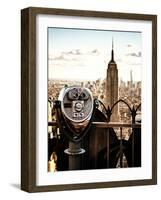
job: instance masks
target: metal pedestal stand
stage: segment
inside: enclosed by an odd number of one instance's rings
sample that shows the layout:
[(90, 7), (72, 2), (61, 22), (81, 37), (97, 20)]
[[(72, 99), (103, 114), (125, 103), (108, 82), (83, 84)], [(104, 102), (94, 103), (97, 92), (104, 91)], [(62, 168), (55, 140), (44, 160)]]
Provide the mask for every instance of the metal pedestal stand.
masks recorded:
[(85, 154), (85, 150), (81, 148), (81, 144), (80, 143), (76, 143), (76, 144), (72, 142), (69, 142), (69, 148), (64, 151), (65, 153), (69, 155), (69, 170), (80, 170), (81, 168), (81, 156), (84, 152)]

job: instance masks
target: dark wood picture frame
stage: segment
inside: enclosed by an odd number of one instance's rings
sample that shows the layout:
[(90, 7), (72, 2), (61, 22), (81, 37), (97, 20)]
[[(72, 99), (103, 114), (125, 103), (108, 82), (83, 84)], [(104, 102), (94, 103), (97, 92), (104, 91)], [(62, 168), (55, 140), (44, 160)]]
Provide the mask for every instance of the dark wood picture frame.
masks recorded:
[[(41, 192), (50, 191), (65, 190), (88, 189), (95, 188), (118, 187), (126, 186), (147, 185), (152, 185), (157, 184), (157, 16), (153, 15), (121, 13), (103, 12), (93, 11), (71, 10), (60, 9), (46, 8), (37, 8), (31, 7), (22, 10), (21, 13), (21, 189), (28, 192)], [(36, 16), (39, 14), (71, 16), (102, 18), (124, 19), (133, 20), (144, 20), (152, 22), (152, 135), (152, 179), (123, 181), (101, 182), (94, 183), (72, 184), (41, 186), (36, 186)]]

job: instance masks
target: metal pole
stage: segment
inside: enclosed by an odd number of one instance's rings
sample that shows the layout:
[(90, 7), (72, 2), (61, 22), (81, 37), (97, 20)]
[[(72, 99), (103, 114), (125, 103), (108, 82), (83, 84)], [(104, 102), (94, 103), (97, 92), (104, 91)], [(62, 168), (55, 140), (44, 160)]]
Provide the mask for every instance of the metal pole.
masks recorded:
[(122, 168), (123, 154), (123, 150), (122, 137), (122, 127), (120, 127), (120, 168)]
[[(134, 142), (135, 138), (134, 140), (135, 129), (133, 128), (132, 128), (132, 167), (134, 167), (135, 163), (135, 140)], [(134, 112), (132, 116), (132, 124), (135, 124), (135, 120), (136, 112), (133, 108)]]
[(69, 155), (69, 170), (80, 170), (81, 168), (81, 156), (84, 152), (85, 154), (85, 150), (81, 148), (81, 144), (79, 143), (74, 143), (70, 141), (69, 144), (69, 148), (64, 151), (65, 153)]
[(106, 137), (107, 143), (107, 168), (109, 168), (109, 158), (110, 148), (109, 150), (110, 146), (109, 141), (109, 136), (110, 132), (109, 134), (109, 127), (107, 130), (107, 139)]

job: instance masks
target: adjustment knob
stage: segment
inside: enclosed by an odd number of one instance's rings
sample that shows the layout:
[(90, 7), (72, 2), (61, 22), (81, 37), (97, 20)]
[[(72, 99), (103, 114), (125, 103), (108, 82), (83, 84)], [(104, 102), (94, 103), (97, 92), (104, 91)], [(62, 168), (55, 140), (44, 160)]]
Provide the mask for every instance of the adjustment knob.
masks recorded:
[(81, 102), (77, 102), (75, 105), (75, 109), (78, 113), (79, 112), (82, 110), (83, 106)]

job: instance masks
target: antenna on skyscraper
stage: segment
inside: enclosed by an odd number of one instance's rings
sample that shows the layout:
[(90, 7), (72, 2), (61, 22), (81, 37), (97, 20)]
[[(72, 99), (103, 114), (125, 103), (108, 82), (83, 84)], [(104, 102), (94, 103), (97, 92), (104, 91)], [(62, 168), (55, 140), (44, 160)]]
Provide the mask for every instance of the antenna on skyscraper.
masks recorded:
[(111, 57), (111, 61), (114, 62), (114, 47), (113, 36), (112, 39), (112, 46)]

